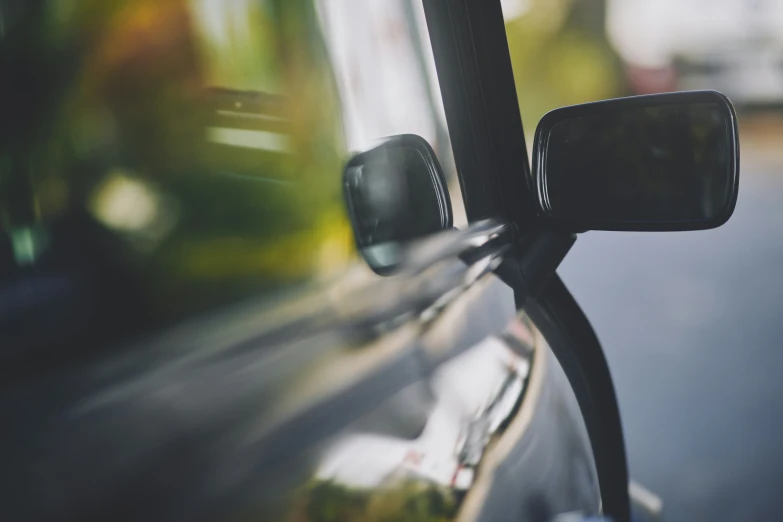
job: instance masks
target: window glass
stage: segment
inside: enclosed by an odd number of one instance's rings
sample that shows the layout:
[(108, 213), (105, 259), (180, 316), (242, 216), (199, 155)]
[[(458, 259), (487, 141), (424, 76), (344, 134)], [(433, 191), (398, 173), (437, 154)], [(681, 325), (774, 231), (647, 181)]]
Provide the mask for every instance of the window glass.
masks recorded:
[(357, 257), (341, 191), (342, 169), (351, 153), (368, 147), (374, 139), (390, 134), (417, 133), (433, 144), (456, 188), (453, 164), (421, 6), (418, 2), (354, 2), (303, 0), (99, 0), (23, 2), (0, 0), (2, 31), (0, 102), (6, 115), (0, 125), (0, 331), (13, 331), (11, 341), (43, 343), (98, 327), (107, 336), (167, 324), (246, 298), (264, 296), (314, 280), (331, 280)]

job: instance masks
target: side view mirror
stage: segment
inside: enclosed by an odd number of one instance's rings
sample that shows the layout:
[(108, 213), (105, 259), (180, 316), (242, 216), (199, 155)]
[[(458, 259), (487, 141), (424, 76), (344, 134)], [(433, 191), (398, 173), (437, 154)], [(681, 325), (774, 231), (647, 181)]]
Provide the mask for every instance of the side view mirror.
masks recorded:
[(542, 118), (536, 130), (533, 155), (534, 177), (540, 214), (561, 229), (572, 232), (591, 230), (661, 231), (709, 229), (720, 226), (732, 215), (737, 199), (739, 175), (739, 147), (736, 115), (730, 101), (723, 95), (714, 91), (698, 91), (623, 98), (567, 107), (551, 111)]
[(417, 135), (400, 135), (385, 139), (380, 145), (353, 157), (346, 166), (343, 178), (344, 194), (358, 248), (369, 265), (376, 272), (383, 275), (391, 273), (399, 263), (403, 245), (409, 242), (452, 227), (452, 211), (446, 183), (439, 162), (427, 141)]

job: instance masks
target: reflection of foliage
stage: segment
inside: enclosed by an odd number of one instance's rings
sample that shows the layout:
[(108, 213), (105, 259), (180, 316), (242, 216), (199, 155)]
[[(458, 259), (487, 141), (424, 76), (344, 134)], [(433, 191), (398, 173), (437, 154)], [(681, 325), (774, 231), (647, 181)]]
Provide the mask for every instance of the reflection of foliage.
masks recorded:
[[(304, 516), (301, 521), (336, 522), (358, 520), (362, 518), (367, 506), (368, 499), (366, 494), (348, 489), (330, 482), (318, 482), (311, 486), (306, 495), (306, 504)], [(299, 522), (300, 518), (296, 515), (292, 521)]]
[[(106, 205), (133, 210), (147, 204), (150, 228), (155, 226), (154, 216), (166, 214), (171, 222), (165, 234), (146, 234), (158, 238), (152, 247), (135, 251), (135, 241), (123, 255), (124, 268), (138, 271), (150, 304), (173, 316), (224, 300), (263, 291), (273, 285), (306, 280), (327, 270), (340, 267), (352, 253), (350, 230), (342, 205), (340, 177), (344, 157), (338, 100), (312, 0), (273, 0), (225, 2), (218, 0), (137, 0), (129, 1), (81, 0), (68, 5), (51, 0), (31, 3), (9, 29), (0, 57), (14, 83), (8, 92), (1, 85), (2, 103), (16, 107), (0, 128), (0, 210), (4, 226), (27, 226), (38, 220), (47, 224), (74, 214), (86, 216), (109, 174), (118, 171), (171, 208), (156, 210), (152, 202), (120, 201)], [(209, 129), (226, 128), (275, 137), (286, 145), (282, 151), (210, 142)], [(231, 120), (220, 113), (240, 114)], [(246, 99), (262, 100), (254, 105), (245, 103)], [(111, 230), (118, 237), (130, 231)]]
[(291, 522), (357, 522), (367, 520), (383, 522), (443, 522), (453, 519), (456, 513), (456, 503), (451, 493), (443, 488), (411, 480), (407, 480), (381, 489), (369, 490), (358, 490), (349, 488), (327, 481), (315, 481), (306, 487), (295, 504)]

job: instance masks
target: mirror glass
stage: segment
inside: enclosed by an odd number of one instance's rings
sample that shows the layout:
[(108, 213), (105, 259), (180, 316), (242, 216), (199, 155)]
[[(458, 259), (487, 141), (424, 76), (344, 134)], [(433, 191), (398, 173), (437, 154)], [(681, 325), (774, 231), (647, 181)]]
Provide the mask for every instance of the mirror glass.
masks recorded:
[(667, 98), (663, 95), (650, 97), (650, 104), (601, 102), (591, 110), (582, 111), (566, 108), (562, 118), (551, 117), (545, 136), (540, 136), (538, 169), (539, 199), (546, 215), (585, 229), (627, 230), (638, 229), (685, 229), (708, 228), (722, 224), (731, 213), (736, 195), (735, 135), (733, 114), (729, 106), (721, 100), (692, 102), (659, 103)]
[(424, 139), (414, 135), (404, 135), (388, 138), (382, 145), (354, 157), (347, 165), (344, 176), (345, 195), (358, 247), (372, 268), (379, 274), (392, 269), (399, 261), (402, 246), (411, 241), (451, 227), (452, 221), (450, 202), (441, 168), (430, 146)]

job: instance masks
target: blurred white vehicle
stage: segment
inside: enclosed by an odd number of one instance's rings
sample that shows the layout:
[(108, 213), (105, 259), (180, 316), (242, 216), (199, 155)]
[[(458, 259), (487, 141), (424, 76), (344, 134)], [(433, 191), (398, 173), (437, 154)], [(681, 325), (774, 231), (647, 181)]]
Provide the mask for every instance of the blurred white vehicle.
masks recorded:
[(738, 106), (783, 104), (783, 2), (772, 0), (719, 0), (708, 2), (700, 0), (660, 0), (653, 2), (638, 0), (608, 0), (607, 30), (611, 40), (628, 66), (631, 88), (639, 93), (684, 90), (715, 89), (724, 93)]

